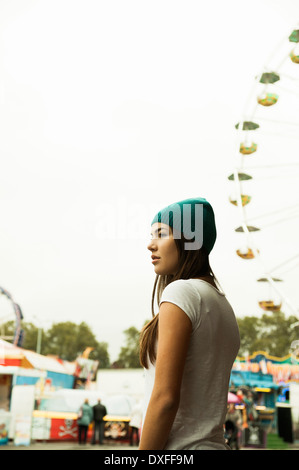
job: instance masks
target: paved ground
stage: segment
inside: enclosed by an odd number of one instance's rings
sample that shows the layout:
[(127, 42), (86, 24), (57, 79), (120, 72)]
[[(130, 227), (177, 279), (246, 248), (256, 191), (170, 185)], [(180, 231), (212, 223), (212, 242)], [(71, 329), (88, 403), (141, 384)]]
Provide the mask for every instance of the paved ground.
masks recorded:
[[(53, 442), (47, 441), (43, 442), (39, 441), (34, 441), (28, 446), (15, 446), (11, 440), (9, 444), (0, 446), (0, 450), (94, 450), (123, 451), (134, 452), (138, 450), (138, 447), (125, 444), (115, 443), (99, 445), (100, 444), (92, 445), (88, 443), (85, 445), (80, 445), (76, 442), (66, 441)], [(293, 444), (288, 444), (288, 450), (299, 450), (299, 441), (297, 441)], [(240, 450), (269, 450), (267, 449), (240, 448)]]
[(128, 451), (137, 450), (137, 447), (124, 444), (105, 444), (101, 445), (97, 444), (96, 445), (92, 445), (88, 443), (85, 445), (80, 445), (75, 442), (65, 442), (32, 442), (30, 446), (16, 446), (10, 441), (8, 445), (4, 445), (0, 447), (1, 450), (112, 450), (110, 451), (117, 450)]

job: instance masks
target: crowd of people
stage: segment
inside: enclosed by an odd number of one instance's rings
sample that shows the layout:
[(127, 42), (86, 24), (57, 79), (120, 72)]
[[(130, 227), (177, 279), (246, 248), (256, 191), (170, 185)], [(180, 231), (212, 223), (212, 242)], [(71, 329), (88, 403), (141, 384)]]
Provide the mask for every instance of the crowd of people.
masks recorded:
[[(107, 414), (107, 409), (101, 402), (100, 398), (95, 406), (90, 406), (88, 398), (87, 400), (86, 398), (79, 410), (77, 424), (78, 422), (78, 440), (79, 444), (86, 444), (87, 442), (88, 429), (90, 424), (93, 423), (93, 427), (91, 443), (94, 446), (98, 441), (101, 446), (103, 444), (105, 425), (105, 418)], [(140, 405), (138, 402), (132, 409), (129, 424), (129, 437), (131, 446), (139, 444), (140, 432), (142, 417), (142, 410)]]
[(239, 398), (239, 403), (228, 403), (228, 407), (227, 412), (225, 419), (225, 437), (229, 446), (237, 450), (239, 449), (240, 442), (242, 429), (247, 426), (251, 423), (255, 423), (258, 419), (258, 414), (255, 407), (254, 399), (254, 395), (251, 390), (247, 389), (239, 389), (234, 391), (235, 395)]
[(88, 428), (91, 422), (94, 422), (93, 429), (92, 440), (91, 444), (96, 444), (97, 435), (99, 439), (99, 444), (103, 444), (104, 432), (104, 418), (107, 414), (106, 408), (101, 402), (99, 398), (97, 404), (92, 407), (89, 404), (88, 398), (87, 400), (86, 398), (78, 413), (78, 440), (79, 444), (86, 444), (87, 440), (87, 436)]

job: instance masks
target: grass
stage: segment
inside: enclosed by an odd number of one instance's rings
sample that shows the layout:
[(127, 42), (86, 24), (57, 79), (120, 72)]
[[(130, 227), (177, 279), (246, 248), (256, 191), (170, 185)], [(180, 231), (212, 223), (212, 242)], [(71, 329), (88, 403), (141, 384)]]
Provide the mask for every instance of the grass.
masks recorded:
[(285, 450), (288, 449), (288, 444), (281, 438), (276, 434), (272, 434), (270, 433), (268, 434), (267, 435), (267, 441), (266, 448), (269, 449)]

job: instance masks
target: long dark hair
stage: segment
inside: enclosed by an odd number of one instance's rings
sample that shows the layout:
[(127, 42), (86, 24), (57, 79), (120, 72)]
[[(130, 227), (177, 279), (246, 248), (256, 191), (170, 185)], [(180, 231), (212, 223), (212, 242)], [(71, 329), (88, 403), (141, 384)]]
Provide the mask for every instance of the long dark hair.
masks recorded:
[(212, 283), (220, 289), (219, 284), (210, 266), (208, 254), (204, 247), (198, 250), (187, 250), (183, 247), (186, 241), (182, 234), (181, 238), (174, 238), (179, 254), (179, 260), (177, 272), (172, 275), (156, 275), (152, 295), (152, 320), (147, 323), (143, 328), (140, 335), (140, 362), (143, 367), (147, 368), (149, 367), (148, 358), (153, 365), (156, 359), (156, 347), (158, 335), (158, 328), (159, 314), (154, 312), (155, 297), (157, 294), (157, 304), (159, 305), (162, 293), (165, 287), (172, 282), (179, 279), (186, 279), (204, 277), (208, 277), (211, 279)]

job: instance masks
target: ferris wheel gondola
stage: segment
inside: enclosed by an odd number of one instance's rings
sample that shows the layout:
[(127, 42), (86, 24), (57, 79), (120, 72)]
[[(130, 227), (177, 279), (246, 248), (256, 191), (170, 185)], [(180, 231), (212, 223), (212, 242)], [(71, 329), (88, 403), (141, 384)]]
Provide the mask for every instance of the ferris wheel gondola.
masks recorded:
[[(272, 54), (260, 74), (255, 77), (253, 87), (248, 97), (242, 117), (235, 127), (237, 131), (236, 158), (236, 165), (233, 172), (227, 179), (233, 183), (234, 191), (229, 197), (229, 202), (238, 209), (241, 224), (234, 231), (241, 233), (243, 238), (243, 245), (236, 250), (236, 255), (245, 260), (256, 260), (259, 266), (259, 271), (262, 276), (259, 281), (264, 280), (272, 290), (272, 294), (258, 302), (259, 307), (265, 311), (277, 312), (285, 304), (293, 314), (298, 315), (298, 310), (278, 284), (281, 279), (273, 275), (277, 268), (269, 268), (269, 261), (276, 259), (274, 255), (283, 251), (278, 243), (275, 247), (275, 237), (271, 235), (271, 239), (272, 253), (267, 260), (264, 256), (265, 246), (261, 245), (255, 234), (261, 232), (268, 225), (275, 225), (275, 217), (282, 224), (285, 220), (289, 221), (299, 216), (299, 202), (289, 207), (284, 206), (271, 213), (271, 199), (275, 200), (275, 191), (263, 183), (264, 192), (262, 197), (269, 201), (268, 210), (258, 226), (252, 223), (254, 218), (247, 216), (247, 209), (252, 206), (252, 201), (259, 200), (259, 206), (262, 206), (260, 193), (256, 198), (254, 191), (254, 183), (263, 181), (257, 171), (263, 168), (267, 171), (265, 180), (274, 181), (275, 176), (270, 172), (288, 166), (285, 156), (280, 154), (277, 162), (273, 161), (277, 156), (278, 148), (276, 139), (287, 126), (289, 131), (288, 139), (296, 139), (299, 123), (295, 120), (298, 116), (296, 112), (290, 118), (285, 110), (294, 109), (294, 95), (298, 100), (299, 68), (299, 27), (294, 29), (282, 41)], [(294, 169), (299, 162), (291, 162), (291, 179), (296, 175)], [(280, 269), (287, 266), (290, 260), (283, 260), (278, 264)], [(290, 191), (286, 203), (295, 198), (290, 187)], [(290, 257), (293, 261), (297, 255)], [(283, 177), (282, 172), (278, 177)]]

